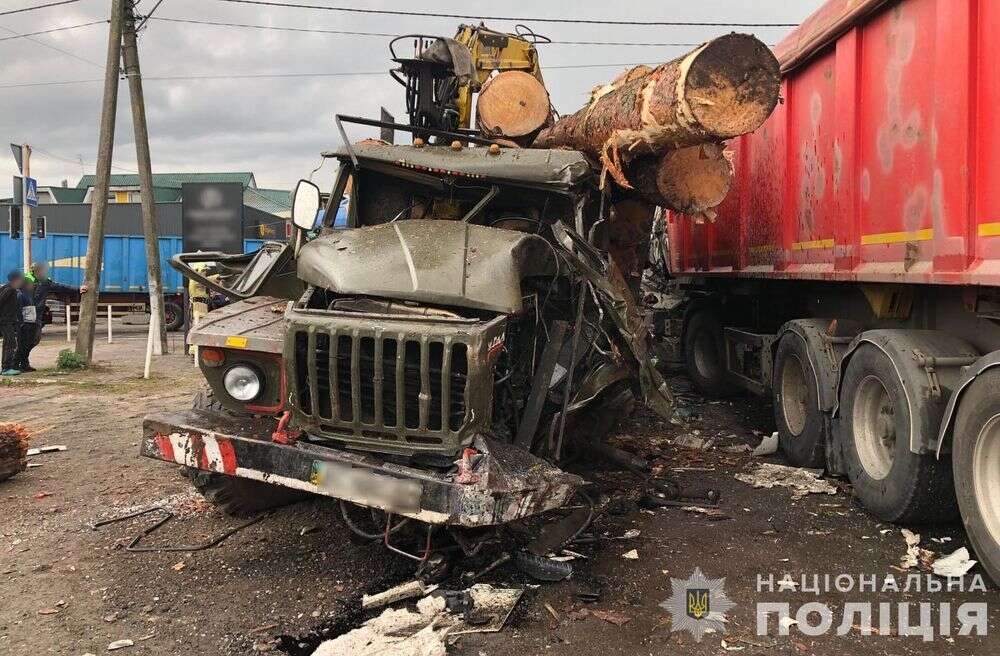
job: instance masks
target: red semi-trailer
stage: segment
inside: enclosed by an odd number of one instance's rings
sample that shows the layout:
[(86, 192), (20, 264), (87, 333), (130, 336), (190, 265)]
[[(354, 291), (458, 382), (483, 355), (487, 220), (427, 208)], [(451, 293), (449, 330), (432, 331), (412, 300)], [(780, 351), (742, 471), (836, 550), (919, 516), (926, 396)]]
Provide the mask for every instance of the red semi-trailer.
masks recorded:
[(821, 467), (849, 477), (860, 500), (878, 517), (893, 522), (920, 523), (961, 517), (981, 564), (1000, 582), (1000, 110), (1000, 2), (989, 0), (831, 0), (775, 48), (783, 71), (782, 103), (759, 131), (730, 142), (737, 179), (715, 223), (698, 225), (684, 216), (668, 216), (670, 270), (687, 294), (682, 336), (685, 357), (692, 379), (704, 392), (723, 393), (737, 386), (772, 397), (782, 450), (795, 465)]

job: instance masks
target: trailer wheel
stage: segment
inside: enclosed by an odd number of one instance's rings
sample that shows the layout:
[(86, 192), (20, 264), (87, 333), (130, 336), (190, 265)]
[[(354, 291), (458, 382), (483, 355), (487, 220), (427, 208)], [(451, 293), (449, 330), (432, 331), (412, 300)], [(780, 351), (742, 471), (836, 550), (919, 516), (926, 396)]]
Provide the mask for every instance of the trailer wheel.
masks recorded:
[(788, 333), (779, 340), (775, 358), (772, 392), (775, 421), (779, 436), (779, 447), (791, 464), (802, 467), (821, 468), (825, 467), (825, 443), (824, 416), (819, 408), (816, 375), (809, 357), (808, 348), (804, 340), (794, 333)]
[(168, 301), (164, 303), (164, 322), (166, 331), (173, 332), (180, 330), (183, 326), (184, 320), (184, 313), (182, 308), (179, 304)]
[(688, 322), (684, 335), (684, 355), (687, 372), (695, 387), (702, 393), (712, 396), (725, 396), (733, 393), (733, 388), (727, 379), (724, 337), (721, 325), (714, 313), (708, 310), (702, 310), (695, 313)]
[[(262, 511), (287, 505), (307, 498), (309, 493), (249, 479), (236, 477), (187, 467), (187, 476), (197, 491), (208, 501), (230, 516), (243, 517)], [(215, 400), (212, 390), (203, 390), (196, 395), (192, 404), (193, 409), (208, 410), (232, 415), (232, 413)]]
[(979, 376), (965, 392), (959, 406), (954, 432), (952, 460), (955, 473), (955, 489), (964, 525), (978, 559), (995, 583), (1000, 581), (1000, 370), (992, 369)]
[(915, 454), (910, 451), (910, 411), (902, 382), (889, 356), (874, 346), (863, 343), (853, 355), (845, 371), (841, 389), (839, 422), (847, 472), (856, 495), (867, 509), (884, 521), (904, 523), (931, 523), (953, 517), (957, 510), (954, 497), (951, 462), (937, 460), (933, 454)]

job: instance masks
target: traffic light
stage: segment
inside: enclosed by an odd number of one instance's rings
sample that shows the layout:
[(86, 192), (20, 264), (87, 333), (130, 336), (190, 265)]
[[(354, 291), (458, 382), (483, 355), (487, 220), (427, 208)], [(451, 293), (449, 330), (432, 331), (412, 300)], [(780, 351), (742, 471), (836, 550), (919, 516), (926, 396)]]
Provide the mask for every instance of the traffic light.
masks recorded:
[(8, 207), (9, 211), (9, 231), (10, 239), (15, 240), (19, 240), (21, 237), (22, 219), (22, 208), (18, 205), (12, 205)]
[(46, 235), (47, 220), (47, 216), (35, 216), (34, 219), (35, 227), (35, 237), (39, 239), (45, 239)]

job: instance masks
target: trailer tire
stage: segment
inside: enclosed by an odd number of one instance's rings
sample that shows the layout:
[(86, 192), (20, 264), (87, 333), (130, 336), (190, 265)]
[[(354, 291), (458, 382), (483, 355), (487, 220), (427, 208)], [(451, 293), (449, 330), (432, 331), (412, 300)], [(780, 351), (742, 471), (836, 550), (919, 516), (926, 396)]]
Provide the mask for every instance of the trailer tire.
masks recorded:
[(826, 463), (825, 452), (825, 417), (819, 406), (816, 376), (806, 342), (798, 334), (786, 333), (779, 341), (774, 361), (772, 393), (775, 423), (779, 436), (779, 447), (790, 463), (796, 466), (812, 468), (824, 468)]
[(175, 332), (182, 329), (184, 322), (184, 313), (182, 307), (178, 303), (167, 301), (164, 304), (164, 320), (165, 330), (169, 332)]
[(955, 472), (955, 489), (963, 523), (978, 559), (994, 582), (1000, 583), (1000, 459), (1000, 375), (1000, 369), (991, 369), (980, 375), (963, 394), (957, 413), (952, 446), (952, 461)]
[(882, 520), (897, 523), (935, 523), (954, 517), (957, 512), (951, 463), (937, 460), (933, 454), (917, 454), (910, 451), (910, 410), (902, 382), (892, 361), (883, 351), (870, 344), (862, 344), (853, 354), (845, 371), (841, 387), (838, 424), (848, 476), (854, 487), (855, 494), (867, 509)]
[(684, 355), (687, 372), (696, 389), (706, 395), (720, 397), (732, 394), (735, 389), (727, 380), (724, 337), (721, 325), (715, 313), (710, 310), (701, 310), (695, 312), (688, 321), (684, 334)]
[[(288, 505), (307, 498), (309, 493), (250, 479), (231, 476), (188, 467), (186, 473), (194, 488), (207, 500), (228, 515), (235, 517), (245, 517), (261, 511)], [(208, 410), (229, 415), (233, 414), (214, 399), (211, 389), (200, 391), (195, 397), (192, 404), (193, 409)]]

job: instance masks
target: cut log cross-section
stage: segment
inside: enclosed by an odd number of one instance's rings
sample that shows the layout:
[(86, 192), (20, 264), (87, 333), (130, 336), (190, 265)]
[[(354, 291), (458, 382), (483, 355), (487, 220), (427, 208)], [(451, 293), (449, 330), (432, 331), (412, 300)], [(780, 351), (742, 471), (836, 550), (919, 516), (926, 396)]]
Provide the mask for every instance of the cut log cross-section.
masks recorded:
[(572, 115), (561, 119), (540, 133), (533, 145), (540, 148), (571, 147), (599, 159), (618, 184), (627, 190), (633, 188), (624, 170), (624, 162), (640, 156), (662, 156), (666, 151), (725, 140), (756, 130), (772, 112), (778, 100), (780, 81), (778, 62), (766, 45), (753, 36), (733, 33), (710, 41), (684, 56), (647, 71), (641, 68), (633, 69), (610, 85), (595, 89), (591, 104)]
[(550, 121), (551, 107), (548, 92), (542, 83), (529, 73), (521, 71), (505, 71), (488, 80), (481, 89), (477, 102), (477, 124), (480, 130), (486, 134), (518, 140), (527, 137), (526, 143), (530, 142), (531, 138)]
[(696, 217), (707, 214), (709, 219), (715, 215), (710, 211), (723, 202), (732, 185), (733, 168), (721, 145), (714, 143), (705, 144), (669, 151), (661, 157), (642, 157), (635, 160), (630, 167), (632, 183), (641, 198), (650, 203)]

